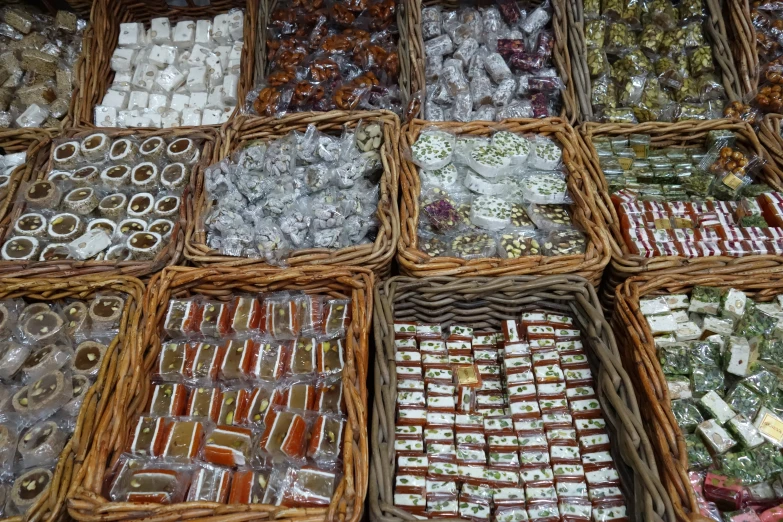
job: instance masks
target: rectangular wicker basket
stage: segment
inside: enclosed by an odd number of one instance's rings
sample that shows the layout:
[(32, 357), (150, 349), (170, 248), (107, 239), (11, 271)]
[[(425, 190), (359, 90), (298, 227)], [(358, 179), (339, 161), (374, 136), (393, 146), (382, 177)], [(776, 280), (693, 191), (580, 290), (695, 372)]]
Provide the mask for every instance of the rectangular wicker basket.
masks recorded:
[[(410, 105), (406, 115), (408, 121), (414, 118), (423, 118), (422, 103), (426, 87), (424, 45), (421, 28), (421, 7), (440, 6), (445, 9), (456, 10), (462, 4), (457, 0), (405, 0), (407, 14), (405, 22), (400, 24), (400, 41), (409, 40), (410, 51), (404, 55), (401, 48), (400, 57), (401, 65), (405, 71), (409, 71), (410, 94), (414, 102)], [(578, 120), (580, 107), (577, 101), (577, 88), (572, 75), (573, 61), (569, 52), (568, 40), (572, 37), (566, 12), (566, 0), (551, 0), (553, 14), (551, 23), (555, 44), (553, 52), (554, 65), (565, 86), (561, 92), (563, 105), (560, 117), (567, 120), (572, 124)]]
[[(367, 401), (368, 340), (373, 303), (371, 294), (375, 278), (369, 270), (352, 267), (311, 267), (284, 270), (265, 268), (231, 268), (219, 267), (199, 269), (175, 267), (165, 269), (149, 283), (145, 297), (143, 337), (138, 349), (123, 360), (121, 379), (117, 386), (116, 409), (103, 415), (78, 482), (79, 488), (68, 499), (69, 515), (76, 520), (88, 522), (105, 519), (108, 512), (112, 521), (148, 518), (158, 520), (265, 520), (285, 519), (294, 522), (336, 521), (357, 522), (361, 519), (368, 481)], [(107, 471), (111, 469), (126, 446), (128, 431), (133, 421), (144, 410), (150, 389), (150, 375), (161, 347), (161, 334), (169, 299), (203, 294), (215, 299), (230, 299), (233, 292), (254, 293), (282, 290), (301, 291), (341, 298), (351, 298), (352, 318), (346, 334), (346, 365), (342, 375), (348, 414), (345, 437), (343, 476), (328, 508), (289, 508), (261, 504), (227, 505), (210, 502), (191, 502), (169, 505), (110, 502), (100, 496)]]
[[(192, 215), (193, 195), (202, 171), (211, 164), (218, 142), (217, 132), (209, 127), (150, 130), (124, 130), (102, 129), (110, 139), (135, 136), (143, 139), (154, 136), (161, 136), (165, 138), (186, 137), (203, 140), (200, 158), (193, 168), (189, 184), (183, 191), (179, 217), (172, 232), (172, 241), (151, 261), (103, 261), (89, 260), (85, 261), (73, 260), (25, 262), (11, 261), (0, 261), (0, 275), (7, 277), (38, 276), (66, 277), (99, 273), (104, 275), (119, 274), (141, 277), (149, 276), (166, 266), (178, 264), (181, 260), (185, 242), (186, 224)], [(35, 157), (29, 164), (23, 183), (45, 179), (51, 168), (51, 156), (54, 149), (53, 143), (50, 138), (41, 147)], [(0, 225), (0, 242), (4, 242), (11, 237), (13, 229), (11, 225), (25, 210), (25, 203), (17, 197), (17, 201), (11, 200), (13, 206), (4, 222), (5, 226)], [(90, 135), (94, 130), (81, 130), (73, 128), (62, 132), (58, 137), (80, 139)]]
[(695, 286), (709, 286), (724, 289), (734, 288), (742, 291), (757, 301), (769, 301), (783, 292), (783, 277), (761, 275), (749, 276), (668, 274), (654, 277), (640, 276), (629, 279), (616, 288), (616, 301), (612, 324), (619, 346), (623, 347), (620, 353), (623, 365), (635, 383), (645, 432), (649, 435), (661, 473), (661, 478), (670, 498), (678, 522), (689, 522), (700, 518), (696, 496), (688, 477), (688, 462), (685, 441), (672, 412), (667, 384), (662, 371), (648, 324), (639, 308), (639, 298), (672, 293), (688, 293)]
[(0, 194), (0, 238), (4, 235), (11, 222), (10, 214), (18, 188), (22, 181), (30, 177), (37, 159), (42, 151), (46, 146), (54, 132), (49, 130), (39, 129), (17, 129), (0, 131), (0, 146), (6, 154), (25, 152), (27, 161), (14, 170), (5, 189)]
[[(679, 256), (656, 257), (647, 259), (630, 253), (623, 239), (622, 231), (616, 211), (611, 201), (607, 182), (600, 168), (596, 151), (592, 141), (594, 137), (601, 136), (615, 137), (636, 134), (651, 135), (651, 148), (702, 146), (709, 131), (718, 130), (727, 130), (735, 133), (738, 142), (762, 158), (768, 159), (769, 155), (760, 143), (757, 135), (748, 124), (723, 119), (700, 122), (682, 122), (674, 124), (652, 122), (638, 125), (626, 124), (604, 124), (586, 123), (580, 126), (584, 154), (592, 160), (587, 163), (588, 171), (598, 189), (596, 203), (608, 232), (611, 255), (611, 261), (605, 275), (601, 298), (606, 310), (611, 310), (614, 298), (615, 287), (629, 277), (636, 275), (691, 274), (717, 273), (724, 274), (745, 274), (778, 271), (783, 271), (783, 257), (772, 255), (752, 255), (739, 258), (722, 256), (689, 259)], [(774, 163), (768, 161), (762, 169), (761, 180), (777, 190), (783, 188), (783, 173)]]
[(396, 372), (393, 322), (398, 321), (419, 321), (436, 324), (463, 324), (478, 329), (485, 328), (499, 330), (501, 321), (507, 319), (518, 319), (522, 311), (542, 307), (557, 309), (575, 316), (578, 326), (583, 332), (600, 401), (610, 429), (613, 452), (628, 505), (629, 518), (638, 522), (673, 521), (674, 515), (668, 496), (661, 483), (649, 440), (641, 425), (641, 417), (630, 376), (620, 364), (620, 356), (612, 331), (604, 318), (594, 289), (585, 279), (575, 276), (562, 275), (549, 277), (513, 276), (490, 278), (464, 278), (442, 277), (420, 279), (395, 277), (378, 286), (375, 292), (374, 338), (376, 353), (374, 372), (374, 403), (370, 437), (372, 459), (370, 467), (370, 517), (377, 522), (398, 522), (415, 519), (408, 513), (393, 506), (395, 460)]
[(64, 299), (91, 299), (101, 292), (116, 292), (123, 295), (125, 303), (117, 335), (109, 346), (98, 375), (86, 395), (78, 417), (73, 435), (60, 454), (48, 493), (29, 509), (25, 516), (4, 519), (0, 522), (36, 521), (41, 522), (52, 522), (64, 519), (66, 496), (83, 480), (87, 470), (84, 466), (88, 452), (92, 450), (96, 435), (103, 427), (99, 426), (100, 419), (113, 414), (120, 403), (117, 392), (119, 379), (127, 365), (126, 359), (138, 350), (138, 333), (141, 320), (144, 286), (138, 279), (122, 276), (107, 277), (94, 275), (67, 279), (35, 278), (22, 279), (0, 278), (0, 299), (27, 298), (39, 301), (54, 301)]
[[(558, 118), (544, 119), (524, 119), (510, 120), (500, 123), (482, 122), (462, 123), (450, 122), (440, 123), (415, 120), (403, 128), (401, 144), (401, 230), (397, 258), (402, 273), (416, 277), (433, 276), (476, 276), (576, 274), (584, 277), (597, 287), (609, 258), (609, 245), (596, 203), (596, 189), (592, 180), (584, 175), (586, 159), (582, 153), (577, 133), (564, 121)], [(533, 133), (554, 139), (562, 148), (562, 159), (568, 172), (567, 180), (569, 192), (575, 203), (571, 207), (573, 220), (587, 236), (586, 253), (564, 256), (530, 256), (514, 259), (484, 258), (467, 260), (454, 257), (432, 257), (418, 249), (418, 226), (420, 217), (419, 198), (421, 191), (421, 182), (417, 166), (409, 159), (410, 155), (405, 152), (417, 139), (423, 127), (434, 126), (460, 135), (489, 136), (496, 130), (506, 130), (518, 133)]]
[[(85, 64), (78, 72), (79, 91), (73, 96), (78, 99), (73, 112), (73, 127), (95, 127), (93, 122), (95, 106), (100, 105), (107, 90), (114, 78), (114, 73), (110, 67), (111, 58), (118, 42), (120, 23), (137, 22), (148, 24), (153, 17), (168, 17), (172, 24), (183, 20), (210, 19), (233, 8), (244, 8), (244, 43), (238, 93), (239, 108), (253, 84), (254, 62), (259, 10), (259, 0), (213, 0), (202, 6), (195, 6), (192, 0), (185, 0), (188, 6), (176, 7), (169, 5), (166, 0), (95, 0), (91, 14), (92, 30), (92, 39), (84, 44), (83, 57)], [(237, 109), (233, 114), (232, 118), (239, 114)]]
[[(584, 19), (583, 0), (564, 0), (567, 5), (567, 13), (569, 34), (568, 41), (570, 47), (573, 82), (579, 108), (579, 122), (593, 121), (595, 117), (591, 102), (592, 83), (587, 66), (587, 50), (584, 32)], [(742, 86), (741, 77), (734, 59), (728, 37), (722, 7), (724, 3), (719, 0), (704, 0), (708, 17), (705, 22), (706, 38), (713, 51), (713, 55), (729, 101), (739, 100), (745, 93)], [(748, 0), (733, 0), (728, 2), (732, 12), (738, 8), (734, 5)]]
[[(225, 133), (214, 161), (218, 162), (256, 140), (265, 141), (282, 138), (292, 131), (305, 131), (308, 125), (313, 124), (320, 131), (338, 135), (344, 127), (355, 129), (360, 122), (376, 121), (382, 125), (384, 138), (381, 153), (384, 171), (381, 177), (377, 216), (380, 224), (375, 242), (335, 250), (315, 248), (294, 251), (285, 261), (288, 266), (297, 267), (308, 265), (344, 265), (361, 266), (372, 270), (380, 276), (388, 276), (400, 232), (399, 212), (397, 203), (399, 171), (398, 143), (400, 134), (399, 121), (396, 115), (387, 111), (332, 111), (325, 113), (294, 113), (279, 119), (272, 117), (259, 118), (255, 117), (239, 118)], [(263, 259), (234, 257), (221, 254), (207, 246), (207, 234), (203, 227), (204, 219), (214, 203), (208, 199), (202, 178), (196, 186), (193, 211), (186, 237), (185, 257), (196, 266), (210, 266), (218, 263), (224, 266), (262, 266), (266, 264)]]

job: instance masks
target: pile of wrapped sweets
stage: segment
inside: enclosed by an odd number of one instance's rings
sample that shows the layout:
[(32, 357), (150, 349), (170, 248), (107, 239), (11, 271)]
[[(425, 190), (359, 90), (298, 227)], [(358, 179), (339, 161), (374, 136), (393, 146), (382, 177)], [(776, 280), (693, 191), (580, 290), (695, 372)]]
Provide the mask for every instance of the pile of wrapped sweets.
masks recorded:
[(0, 197), (5, 197), (8, 193), (9, 186), (14, 172), (19, 166), (25, 164), (27, 155), (26, 152), (22, 152), (7, 154), (3, 154), (3, 149), (0, 148)]
[(672, 411), (686, 441), (690, 481), (698, 498), (701, 514), (716, 521), (753, 522), (779, 520), (783, 498), (783, 453), (783, 437), (780, 427), (783, 423), (783, 392), (780, 388), (783, 356), (783, 311), (780, 296), (774, 302), (755, 302), (740, 290), (695, 286), (689, 296), (684, 294), (645, 297), (640, 300), (640, 310), (646, 319), (656, 347), (661, 368), (667, 381)]
[(421, 186), (418, 249), (431, 256), (450, 256), (468, 259), (487, 257), (515, 258), (534, 255), (567, 255), (582, 254), (585, 250), (586, 240), (584, 234), (573, 227), (568, 208), (570, 201), (559, 143), (539, 135), (524, 136), (507, 131), (498, 131), (488, 138), (455, 135), (437, 128), (425, 128), (410, 150), (410, 159), (420, 167)]
[(162, 344), (153, 375), (146, 412), (134, 423), (126, 438), (126, 453), (120, 457), (108, 496), (114, 501), (172, 504), (187, 501), (203, 501), (235, 504), (267, 504), (291, 507), (327, 507), (340, 480), (347, 410), (343, 393), (343, 371), (347, 354), (344, 336), (350, 321), (350, 300), (291, 293), (235, 296), (228, 301), (214, 301), (204, 296), (170, 301), (163, 325), (168, 339)]
[(478, 10), (474, 8), (463, 8), (457, 11), (444, 10), (439, 6), (422, 8), (421, 27), (426, 58), (425, 71), (427, 84), (425, 108), (425, 119), (432, 121), (470, 121), (477, 120), (498, 121), (508, 118), (542, 118), (558, 114), (560, 109), (560, 94), (563, 84), (551, 62), (554, 45), (554, 33), (547, 27), (551, 19), (551, 5), (545, 1), (535, 9), (525, 10), (519, 8), (514, 0), (503, 0), (492, 6)]
[(63, 259), (118, 261), (155, 259), (167, 246), (184, 210), (181, 193), (188, 184), (193, 165), (198, 162), (202, 143), (198, 140), (182, 137), (167, 140), (158, 136), (141, 139), (129, 137), (112, 140), (104, 133), (94, 133), (80, 140), (60, 139), (55, 142), (51, 158), (52, 170), (42, 179), (22, 186), (19, 195), (19, 217), (14, 221), (11, 234), (0, 250), (0, 258), (10, 261), (54, 261)]
[(375, 218), (379, 190), (378, 183), (383, 172), (380, 152), (384, 145), (382, 124), (362, 121), (355, 132), (346, 129), (340, 137), (323, 134), (310, 124), (304, 132), (295, 131), (282, 138), (265, 143), (254, 142), (228, 159), (206, 170), (205, 188), (213, 206), (205, 218), (204, 226), (207, 233), (207, 245), (225, 255), (264, 258), (269, 262), (281, 262), (293, 250), (309, 248), (336, 249), (374, 241), (379, 221)]
[(414, 515), (429, 518), (458, 518), (481, 522), (510, 522), (576, 520), (600, 522), (628, 522), (618, 471), (610, 451), (611, 443), (582, 337), (572, 316), (539, 309), (524, 313), (518, 320), (502, 320), (502, 332), (476, 331), (465, 325), (446, 325), (399, 322), (394, 323), (397, 387), (394, 449), (396, 465), (394, 505)]
[(237, 104), (244, 31), (243, 10), (236, 9), (215, 16), (213, 20), (188, 20), (172, 24), (168, 18), (153, 18), (148, 29), (141, 23), (120, 23), (118, 45), (111, 58), (111, 69), (116, 74), (100, 105), (95, 107), (95, 125), (102, 127), (147, 127), (166, 128), (182, 126), (217, 125), (227, 121)]
[(81, 406), (90, 387), (97, 377), (114, 339), (119, 332), (120, 320), (125, 311), (125, 298), (124, 294), (102, 293), (89, 300), (65, 300), (53, 302), (36, 302), (17, 299), (0, 301), (0, 434), (0, 517), (22, 515), (48, 495), (60, 454), (74, 431)]
[(268, 63), (267, 73), (261, 85), (247, 96), (249, 109), (259, 115), (272, 116), (292, 112), (366, 109), (371, 110), (383, 109), (401, 113), (400, 92), (396, 82), (401, 68), (397, 48), (397, 2), (393, 0), (352, 0), (337, 2), (291, 0), (277, 3), (269, 18), (266, 46)]
[(74, 87), (74, 67), (82, 48), (82, 35), (87, 22), (77, 18), (76, 14), (66, 11), (57, 11), (55, 16), (46, 15), (29, 6), (17, 4), (0, 8), (0, 128), (17, 127), (36, 127), (59, 128), (63, 118), (67, 115)]
[(731, 131), (710, 131), (707, 136), (706, 147), (650, 149), (650, 136), (633, 134), (628, 137), (594, 138), (593, 142), (597, 150), (601, 168), (608, 182), (628, 253), (649, 258), (660, 256), (706, 257), (722, 255), (736, 257), (753, 254), (783, 254), (783, 196), (761, 183), (752, 183), (764, 161), (737, 143)]
[(708, 15), (702, 0), (681, 0), (676, 7), (671, 0), (587, 0), (584, 6), (584, 32), (587, 49), (587, 66), (592, 82), (591, 101), (595, 117), (607, 122), (630, 123), (653, 121), (705, 120), (722, 117), (726, 95), (722, 82), (721, 72), (715, 62), (711, 44), (705, 37), (705, 25)]

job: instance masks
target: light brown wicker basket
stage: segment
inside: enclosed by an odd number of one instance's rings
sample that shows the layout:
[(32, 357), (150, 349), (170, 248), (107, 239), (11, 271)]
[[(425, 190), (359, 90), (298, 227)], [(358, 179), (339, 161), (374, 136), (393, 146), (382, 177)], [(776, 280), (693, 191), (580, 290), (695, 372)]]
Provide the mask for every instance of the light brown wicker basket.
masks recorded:
[(603, 411), (610, 428), (613, 453), (621, 476), (630, 518), (639, 522), (674, 521), (674, 513), (666, 491), (661, 483), (649, 439), (643, 428), (631, 378), (620, 363), (620, 355), (612, 331), (604, 317), (594, 289), (585, 279), (570, 275), (544, 277), (533, 276), (475, 277), (467, 278), (437, 277), (418, 279), (395, 276), (375, 289), (374, 335), (376, 354), (374, 369), (374, 404), (370, 433), (371, 454), (369, 503), (371, 520), (378, 522), (397, 522), (416, 520), (411, 514), (394, 507), (393, 492), (395, 465), (396, 372), (393, 322), (398, 321), (419, 321), (432, 324), (463, 324), (478, 329), (499, 329), (502, 320), (519, 318), (522, 311), (543, 307), (560, 310), (573, 315), (582, 330)]
[[(101, 417), (98, 430), (78, 483), (80, 487), (68, 500), (69, 515), (79, 521), (90, 522), (144, 519), (158, 521), (196, 520), (201, 521), (287, 520), (293, 522), (358, 522), (362, 515), (368, 480), (367, 397), (368, 341), (373, 302), (372, 295), (374, 276), (369, 270), (352, 267), (310, 267), (283, 270), (266, 268), (233, 268), (217, 267), (201, 269), (178, 267), (167, 268), (150, 282), (145, 299), (143, 339), (140, 350), (124, 361), (122, 377), (117, 387), (117, 409)], [(328, 508), (289, 508), (261, 504), (227, 505), (211, 502), (188, 502), (170, 505), (111, 502), (100, 496), (105, 476), (123, 451), (132, 421), (143, 411), (150, 391), (150, 373), (160, 351), (162, 326), (170, 298), (183, 298), (198, 294), (208, 295), (214, 299), (230, 299), (234, 292), (254, 293), (287, 290), (351, 298), (352, 318), (346, 334), (346, 365), (342, 375), (348, 414), (345, 437), (342, 477)]]
[[(400, 31), (401, 42), (406, 35), (410, 44), (409, 54), (400, 53), (401, 65), (405, 64), (405, 69), (410, 71), (410, 93), (416, 103), (406, 112), (406, 117), (409, 121), (414, 118), (422, 119), (421, 103), (426, 89), (424, 44), (421, 29), (421, 7), (438, 6), (452, 10), (458, 9), (461, 3), (457, 0), (405, 0), (407, 14), (407, 18)], [(579, 105), (577, 99), (577, 88), (572, 77), (572, 60), (569, 51), (570, 28), (566, 12), (566, 0), (552, 0), (552, 28), (555, 43), (553, 53), (553, 60), (559, 76), (566, 87), (561, 92), (563, 105), (560, 117), (573, 124), (579, 116)]]
[(53, 522), (64, 518), (66, 497), (83, 479), (85, 472), (84, 463), (89, 451), (93, 449), (93, 442), (98, 431), (100, 418), (113, 413), (119, 405), (117, 389), (120, 374), (124, 371), (126, 358), (138, 351), (139, 338), (138, 333), (141, 320), (144, 285), (137, 279), (129, 277), (96, 275), (66, 279), (33, 278), (25, 279), (0, 278), (0, 299), (22, 298), (45, 302), (66, 299), (88, 300), (94, 298), (98, 293), (115, 292), (122, 294), (125, 299), (125, 305), (120, 322), (118, 334), (109, 345), (98, 375), (86, 395), (77, 419), (73, 435), (60, 454), (49, 490), (24, 515), (0, 520), (0, 522)]
[(759, 140), (768, 152), (771, 160), (774, 162), (778, 169), (783, 171), (783, 137), (781, 134), (781, 120), (783, 120), (783, 115), (777, 114), (767, 114), (759, 124), (758, 128), (759, 130), (758, 136)]
[[(569, 35), (568, 42), (570, 47), (573, 79), (578, 100), (579, 110), (579, 123), (590, 121), (595, 118), (591, 102), (592, 83), (586, 63), (587, 50), (584, 32), (584, 23), (583, 0), (565, 0), (567, 4), (567, 11)], [(718, 66), (717, 73), (719, 73), (729, 101), (739, 100), (744, 93), (742, 89), (741, 78), (737, 69), (727, 35), (726, 25), (720, 0), (706, 0), (705, 5), (708, 16), (705, 22), (706, 35), (713, 52), (714, 59)], [(733, 0), (727, 4), (734, 4), (746, 0)]]
[[(401, 160), (401, 231), (397, 257), (401, 272), (415, 277), (436, 276), (469, 276), (577, 274), (587, 278), (595, 285), (599, 283), (604, 269), (609, 260), (608, 239), (596, 206), (595, 187), (592, 180), (584, 175), (586, 159), (582, 154), (577, 133), (565, 122), (559, 118), (507, 120), (499, 125), (486, 122), (458, 123), (433, 123), (418, 119), (403, 127), (400, 156)], [(585, 253), (565, 256), (530, 256), (513, 259), (487, 258), (466, 260), (454, 257), (432, 257), (418, 249), (418, 228), (420, 216), (419, 199), (421, 191), (421, 182), (417, 166), (409, 159), (410, 155), (406, 152), (417, 139), (423, 128), (433, 125), (459, 135), (490, 136), (494, 130), (507, 130), (518, 133), (533, 133), (552, 138), (561, 145), (563, 152), (562, 158), (568, 172), (567, 180), (569, 191), (575, 203), (571, 207), (572, 219), (584, 232), (588, 239)]]
[[(313, 124), (322, 132), (340, 133), (344, 127), (354, 129), (360, 122), (377, 121), (383, 126), (384, 139), (381, 152), (384, 171), (380, 183), (377, 217), (380, 224), (375, 242), (335, 250), (316, 248), (293, 251), (284, 263), (292, 267), (311, 265), (349, 265), (367, 267), (382, 277), (388, 275), (400, 232), (399, 212), (397, 203), (399, 171), (398, 146), (400, 131), (398, 117), (389, 111), (354, 111), (350, 112), (332, 111), (327, 112), (292, 113), (280, 119), (251, 117), (238, 119), (236, 124), (225, 130), (225, 135), (214, 161), (218, 162), (255, 140), (265, 141), (284, 137), (292, 131), (305, 131), (308, 125)], [(234, 257), (221, 254), (206, 245), (207, 234), (203, 226), (204, 219), (214, 203), (208, 197), (201, 177), (196, 188), (193, 212), (186, 237), (185, 257), (196, 266), (208, 266), (218, 263), (224, 266), (262, 266), (266, 264), (263, 259)]]
[[(752, 255), (739, 258), (720, 256), (688, 259), (680, 256), (645, 258), (630, 253), (624, 241), (619, 219), (610, 198), (607, 182), (599, 165), (596, 151), (592, 141), (596, 136), (627, 136), (632, 133), (651, 135), (651, 148), (703, 146), (708, 132), (714, 130), (727, 130), (735, 133), (738, 142), (762, 158), (769, 159), (767, 151), (762, 147), (756, 134), (748, 124), (722, 119), (701, 122), (659, 123), (654, 122), (636, 125), (626, 124), (604, 124), (586, 123), (579, 127), (585, 156), (592, 159), (587, 164), (587, 170), (598, 188), (596, 202), (602, 220), (609, 231), (608, 238), (611, 249), (611, 261), (605, 275), (601, 299), (607, 311), (612, 309), (615, 287), (631, 276), (642, 274), (654, 275), (663, 274), (702, 274), (706, 273), (745, 274), (783, 271), (783, 257), (772, 255)], [(779, 191), (783, 185), (783, 173), (774, 163), (768, 161), (762, 169), (760, 180)]]
[(666, 274), (658, 276), (638, 276), (627, 280), (616, 288), (616, 301), (612, 327), (617, 338), (623, 365), (635, 383), (645, 431), (650, 437), (660, 469), (661, 477), (679, 522), (691, 522), (695, 520), (703, 520), (692, 485), (688, 477), (688, 461), (685, 440), (672, 413), (668, 387), (657, 356), (655, 344), (647, 322), (639, 309), (639, 298), (656, 295), (679, 293), (688, 293), (696, 286), (709, 286), (724, 289), (734, 288), (741, 290), (756, 301), (769, 301), (783, 292), (783, 278), (776, 275), (735, 276), (720, 274)]
[[(205, 168), (210, 165), (217, 146), (217, 131), (207, 127), (156, 130), (152, 131), (127, 129), (123, 130), (102, 129), (111, 139), (133, 136), (143, 139), (148, 137), (159, 136), (169, 139), (175, 137), (186, 137), (203, 140), (200, 159), (193, 167), (189, 184), (183, 191), (179, 217), (172, 232), (172, 239), (168, 244), (153, 260), (107, 261), (87, 260), (33, 261), (29, 262), (0, 260), (0, 275), (7, 277), (24, 277), (37, 276), (66, 277), (91, 274), (120, 274), (141, 277), (149, 276), (166, 266), (180, 263), (185, 243), (186, 223), (192, 215), (193, 195), (196, 189), (197, 180)], [(26, 174), (23, 183), (44, 179), (51, 169), (51, 156), (54, 149), (52, 140), (48, 140), (42, 147)], [(12, 223), (25, 212), (26, 204), (22, 199), (17, 197), (4, 228), (0, 226), (0, 245), (13, 235)], [(65, 138), (81, 139), (91, 134), (93, 130), (68, 129), (59, 135)]]
[(29, 178), (37, 161), (44, 152), (47, 144), (55, 132), (51, 130), (30, 129), (0, 130), (0, 147), (8, 154), (22, 152), (26, 152), (26, 162), (13, 170), (7, 186), (0, 193), (0, 238), (4, 235), (11, 222), (10, 214), (18, 188), (22, 181)]
[[(112, 54), (117, 46), (120, 23), (137, 22), (148, 24), (151, 19), (157, 17), (168, 17), (172, 24), (184, 20), (194, 20), (202, 18), (210, 18), (234, 8), (244, 8), (244, 43), (238, 93), (239, 107), (253, 85), (254, 61), (258, 26), (259, 0), (212, 0), (205, 5), (195, 6), (193, 0), (185, 0), (189, 5), (181, 7), (169, 6), (165, 0), (94, 0), (91, 17), (92, 27), (92, 41), (85, 42), (83, 54), (86, 65), (79, 70), (78, 81), (80, 88), (74, 97), (78, 100), (74, 109), (73, 127), (94, 127), (94, 107), (101, 104), (104, 96), (114, 77), (114, 73), (110, 67)], [(231, 117), (233, 118), (240, 112), (236, 109)]]

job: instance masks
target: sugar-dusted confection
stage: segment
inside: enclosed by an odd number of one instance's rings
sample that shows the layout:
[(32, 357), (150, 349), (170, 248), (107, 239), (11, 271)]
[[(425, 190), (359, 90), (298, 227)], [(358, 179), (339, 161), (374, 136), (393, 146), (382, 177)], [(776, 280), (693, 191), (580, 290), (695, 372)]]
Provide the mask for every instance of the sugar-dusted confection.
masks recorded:
[(38, 501), (41, 497), (48, 489), (52, 480), (53, 476), (52, 472), (45, 468), (34, 468), (20, 475), (14, 482), (11, 488), (9, 500), (9, 505), (13, 505), (20, 512), (25, 512)]
[(76, 349), (71, 364), (71, 369), (74, 374), (89, 376), (93, 377), (97, 375), (100, 369), (108, 347), (100, 343), (90, 341), (86, 341), (79, 344)]

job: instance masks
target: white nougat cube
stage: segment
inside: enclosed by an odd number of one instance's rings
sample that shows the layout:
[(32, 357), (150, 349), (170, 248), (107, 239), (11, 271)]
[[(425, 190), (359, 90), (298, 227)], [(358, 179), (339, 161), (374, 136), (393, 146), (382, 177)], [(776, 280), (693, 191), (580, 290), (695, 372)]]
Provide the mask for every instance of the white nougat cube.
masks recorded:
[(728, 357), (724, 359), (726, 372), (742, 377), (747, 375), (750, 362), (751, 349), (747, 339), (741, 337), (731, 336), (727, 347)]
[(162, 128), (162, 117), (160, 113), (149, 109), (146, 109), (143, 115), (145, 119), (149, 122), (147, 126), (158, 128)]
[(190, 99), (190, 95), (185, 94), (174, 93), (172, 97), (169, 107), (173, 110), (179, 113), (187, 107)]
[(234, 106), (224, 107), (220, 120), (220, 124), (227, 122), (235, 110), (237, 108)]
[(215, 17), (212, 26), (212, 38), (220, 45), (227, 45), (230, 41), (230, 36), (229, 25), (230, 19), (229, 15), (224, 13), (225, 14), (220, 14)]
[(101, 105), (108, 107), (112, 107), (116, 109), (126, 109), (128, 102), (128, 93), (123, 91), (109, 89), (105, 95), (102, 101)]
[(237, 10), (229, 14), (229, 26), (228, 26), (230, 37), (231, 35), (232, 40), (237, 41), (243, 39), (244, 23), (244, 18), (242, 10)]
[(175, 63), (177, 55), (177, 51), (175, 47), (169, 46), (154, 45), (151, 49), (148, 58), (150, 63), (162, 69), (170, 65)]
[(224, 77), (223, 82), (223, 100), (222, 100), (225, 105), (236, 105), (237, 101), (237, 97), (239, 77), (232, 74)]
[(163, 128), (167, 128), (178, 127), (181, 125), (180, 114), (179, 112), (172, 110), (168, 110), (163, 113), (161, 121)]
[(150, 91), (152, 87), (155, 83), (158, 75), (158, 68), (151, 64), (142, 64), (135, 69), (132, 81), (132, 86), (137, 89), (140, 90)]
[(223, 85), (224, 79), (224, 75), (223, 70), (217, 58), (212, 55), (213, 60), (214, 64), (207, 64), (208, 74), (208, 80), (210, 88), (220, 85)]
[(182, 114), (182, 126), (197, 126), (201, 125), (202, 113), (201, 109), (190, 108), (186, 108)]
[(113, 107), (100, 106), (96, 106), (94, 110), (94, 121), (96, 126), (101, 127), (117, 127), (117, 109)]
[(218, 109), (222, 110), (224, 106), (223, 99), (223, 86), (221, 85), (210, 89), (206, 108)]
[(198, 67), (192, 67), (189, 72), (186, 82), (186, 85), (190, 92), (205, 92), (207, 89), (207, 68), (203, 65)]
[(120, 72), (130, 72), (132, 68), (134, 59), (138, 51), (134, 49), (115, 48), (110, 62), (110, 66), (113, 71)]
[(229, 54), (228, 66), (226, 69), (226, 74), (239, 74), (241, 67), (242, 42), (236, 42), (232, 48), (230, 55)]
[(193, 46), (195, 39), (195, 21), (180, 21), (175, 27), (172, 34), (172, 40), (175, 45), (180, 48), (190, 48)]
[(18, 127), (40, 127), (49, 115), (49, 111), (46, 107), (42, 107), (34, 103), (33, 103), (15, 120)]
[(170, 93), (174, 91), (184, 84), (185, 76), (176, 66), (170, 65), (158, 74), (156, 81), (157, 86), (166, 93)]
[(149, 99), (149, 93), (145, 91), (132, 91), (129, 98), (128, 103), (128, 110), (138, 110), (147, 108)]
[(212, 51), (208, 48), (200, 44), (196, 44), (191, 51), (188, 59), (188, 63), (192, 66), (205, 66), (207, 58), (212, 55)]
[(197, 109), (202, 110), (207, 107), (208, 97), (208, 92), (203, 92), (201, 93), (194, 93), (190, 95), (190, 97), (187, 108), (193, 108)]
[(202, 117), (202, 125), (216, 125), (220, 124), (221, 114), (222, 116), (222, 111), (218, 109), (204, 109)]
[(116, 72), (114, 77), (114, 81), (110, 87), (112, 90), (128, 92), (131, 90), (132, 73), (129, 71), (125, 72)]
[(232, 47), (225, 45), (219, 46), (213, 51), (220, 61), (221, 66), (224, 70), (228, 67), (229, 55), (230, 57)]
[(133, 65), (135, 69), (140, 65), (149, 63), (149, 59), (151, 48), (149, 47), (145, 47), (138, 50), (133, 60)]
[(152, 94), (149, 96), (148, 107), (149, 109), (160, 113), (162, 109), (168, 108), (169, 103), (168, 96), (164, 94)]
[(119, 33), (118, 44), (120, 47), (133, 48), (141, 48), (145, 43), (145, 33), (144, 24), (140, 23), (121, 23)]
[(157, 44), (171, 44), (171, 27), (169, 19), (165, 17), (155, 18), (151, 20), (151, 26), (148, 34), (152, 43)]
[(212, 21), (208, 20), (198, 20), (196, 24), (195, 37), (195, 43), (210, 47), (214, 46), (214, 42), (212, 38)]

